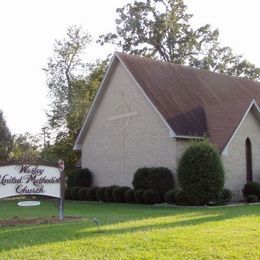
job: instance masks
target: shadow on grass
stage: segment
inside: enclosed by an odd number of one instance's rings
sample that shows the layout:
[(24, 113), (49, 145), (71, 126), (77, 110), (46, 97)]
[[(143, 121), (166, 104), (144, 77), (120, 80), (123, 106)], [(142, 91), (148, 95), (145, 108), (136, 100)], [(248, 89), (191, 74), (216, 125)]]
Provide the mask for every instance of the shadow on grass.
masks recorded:
[[(44, 225), (20, 226), (5, 228), (0, 228), (0, 252), (16, 249), (21, 247), (34, 246), (50, 243), (79, 240), (77, 239), (96, 237), (100, 236), (103, 237), (126, 233), (133, 233), (141, 231), (185, 227), (200, 225), (205, 223), (222, 221), (240, 217), (253, 216), (260, 216), (260, 206), (245, 206), (225, 208), (211, 208), (201, 209), (173, 208), (149, 206), (138, 205), (91, 203), (69, 202), (67, 205), (67, 210), (66, 215), (73, 215), (84, 216), (88, 219), (84, 221), (61, 223), (62, 224)], [(92, 221), (93, 217), (98, 218), (101, 224), (101, 233)], [(117, 227), (117, 226), (125, 223), (130, 222), (129, 226)], [(138, 221), (146, 219), (144, 223), (138, 223)], [(156, 218), (162, 218), (157, 221)], [(154, 223), (150, 223), (154, 220)]]

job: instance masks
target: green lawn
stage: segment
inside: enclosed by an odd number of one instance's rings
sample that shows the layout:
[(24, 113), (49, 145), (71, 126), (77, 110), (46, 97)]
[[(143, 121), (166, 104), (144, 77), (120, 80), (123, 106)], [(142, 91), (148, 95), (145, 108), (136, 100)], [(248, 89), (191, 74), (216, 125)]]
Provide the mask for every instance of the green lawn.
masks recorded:
[[(117, 204), (111, 204), (84, 202), (70, 202), (65, 203), (65, 215), (76, 216), (86, 216), (85, 220), (56, 224), (52, 224), (10, 227), (0, 227), (0, 259), (135, 259), (260, 259), (260, 205), (250, 205), (231, 207), (205, 208), (180, 208), (156, 206)], [(47, 216), (58, 215), (54, 204), (45, 202), (39, 207), (27, 208), (18, 208), (15, 201), (0, 203), (0, 219), (6, 219), (16, 216), (24, 217)], [(101, 229), (99, 232), (92, 218), (100, 219)]]

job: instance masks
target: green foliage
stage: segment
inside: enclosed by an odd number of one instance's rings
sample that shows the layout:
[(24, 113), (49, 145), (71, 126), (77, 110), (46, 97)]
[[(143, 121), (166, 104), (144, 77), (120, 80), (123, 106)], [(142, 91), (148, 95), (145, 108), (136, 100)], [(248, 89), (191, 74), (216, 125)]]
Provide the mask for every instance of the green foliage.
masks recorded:
[(91, 187), (87, 188), (87, 199), (90, 201), (96, 201), (97, 199), (96, 194), (98, 187)]
[(88, 170), (90, 169), (84, 168), (86, 169), (80, 169), (74, 168), (73, 170), (69, 171), (69, 173), (67, 177), (67, 187), (79, 186), (84, 187), (90, 187), (92, 182), (92, 173)]
[(132, 183), (135, 190), (143, 189), (147, 189), (149, 188), (149, 184), (150, 168), (144, 167), (143, 168), (139, 168), (135, 173), (134, 176), (133, 181)]
[(104, 202), (105, 200), (105, 189), (107, 188), (103, 187), (98, 187), (96, 191), (96, 199), (97, 201), (101, 201)]
[(81, 187), (83, 188), (79, 189), (79, 200), (84, 201), (88, 200), (87, 199), (87, 188), (85, 187)]
[(251, 194), (246, 196), (246, 201), (249, 203), (253, 203), (258, 202), (259, 199), (258, 198), (255, 194)]
[(113, 190), (118, 187), (117, 185), (113, 185), (111, 186), (105, 187), (105, 201), (108, 202), (114, 202), (113, 195)]
[(103, 77), (107, 61), (98, 61), (94, 64), (86, 64), (81, 58), (88, 44), (91, 40), (90, 35), (79, 27), (73, 26), (68, 28), (66, 37), (62, 40), (56, 40), (53, 52), (53, 57), (49, 59), (47, 66), (44, 70), (47, 72), (47, 84), (51, 101), (51, 105), (48, 114), (49, 132), (53, 132), (56, 137), (54, 145), (47, 144), (44, 148), (42, 154), (42, 158), (55, 160), (62, 158), (65, 162), (67, 168), (73, 168), (81, 155), (72, 149), (77, 135), (80, 129), (83, 119), (93, 100), (97, 89)]
[(177, 205), (189, 205), (189, 199), (186, 194), (183, 190), (179, 190), (175, 192), (175, 200)]
[(70, 191), (71, 199), (74, 200), (80, 200), (79, 194), (79, 190), (83, 187), (77, 186), (73, 187), (70, 189)]
[(164, 196), (164, 199), (166, 203), (171, 204), (175, 204), (176, 202), (175, 198), (176, 192), (177, 192), (180, 190), (172, 189), (168, 191), (167, 191)]
[(65, 199), (70, 200), (71, 198), (71, 193), (70, 195), (71, 189), (71, 188), (66, 187), (65, 190)]
[(4, 112), (0, 111), (0, 161), (3, 161), (9, 158), (9, 155), (11, 151), (12, 147), (12, 142), (13, 138), (6, 124), (6, 122), (4, 118), (3, 113)]
[(232, 199), (232, 193), (228, 188), (227, 190), (226, 188), (222, 190), (220, 196), (220, 201), (226, 203), (230, 202)]
[(147, 204), (153, 204), (161, 202), (161, 198), (159, 192), (154, 189), (147, 189), (149, 190), (145, 190), (143, 194), (144, 202)]
[(113, 189), (113, 194), (112, 192), (114, 202), (121, 203), (125, 202), (125, 193), (129, 188), (130, 187), (120, 186), (118, 187)]
[(165, 192), (169, 190), (174, 188), (174, 178), (172, 172), (168, 169), (164, 167), (155, 167), (149, 168), (146, 167), (138, 169), (134, 175), (133, 182), (133, 186), (135, 190), (142, 189), (154, 189), (159, 192), (161, 196), (163, 196)]
[(134, 190), (129, 188), (129, 189), (125, 191), (124, 198), (125, 202), (128, 203), (135, 203), (135, 194)]
[(260, 183), (256, 182), (249, 182), (247, 183), (246, 183), (244, 187), (243, 192), (244, 197), (247, 197), (248, 195), (252, 195), (252, 194), (257, 196), (260, 201)]
[(180, 185), (182, 189), (185, 193), (188, 198), (190, 204), (195, 205), (203, 205), (208, 203), (211, 201), (217, 201), (219, 192), (223, 189), (224, 181), (224, 171), (222, 163), (219, 155), (216, 151), (212, 145), (205, 141), (191, 144), (183, 154), (179, 162), (177, 170), (178, 178)]
[(136, 203), (141, 204), (145, 203), (144, 202), (144, 197), (143, 195), (145, 190), (141, 189), (137, 190), (136, 190), (134, 194)]
[(212, 30), (209, 24), (204, 25), (196, 28), (190, 24), (191, 14), (187, 13), (187, 8), (183, 0), (147, 0), (143, 1), (135, 1), (117, 9), (118, 17), (116, 20), (116, 33), (109, 33), (106, 35), (101, 35), (99, 41), (102, 45), (105, 43), (114, 43), (121, 47), (124, 52), (141, 55), (179, 64), (187, 65), (198, 68), (239, 76), (244, 76), (255, 79), (260, 77), (260, 69), (246, 60), (243, 60), (241, 56), (235, 55), (230, 47), (222, 47), (218, 41), (219, 34), (219, 30)]

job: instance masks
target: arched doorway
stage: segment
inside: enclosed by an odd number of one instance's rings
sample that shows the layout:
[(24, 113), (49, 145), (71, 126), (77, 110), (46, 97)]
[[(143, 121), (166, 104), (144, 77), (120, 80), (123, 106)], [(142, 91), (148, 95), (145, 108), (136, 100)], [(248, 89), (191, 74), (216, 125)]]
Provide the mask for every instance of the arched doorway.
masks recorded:
[(247, 182), (252, 182), (253, 180), (252, 162), (252, 147), (251, 142), (249, 138), (247, 138), (245, 143), (246, 157), (246, 170)]

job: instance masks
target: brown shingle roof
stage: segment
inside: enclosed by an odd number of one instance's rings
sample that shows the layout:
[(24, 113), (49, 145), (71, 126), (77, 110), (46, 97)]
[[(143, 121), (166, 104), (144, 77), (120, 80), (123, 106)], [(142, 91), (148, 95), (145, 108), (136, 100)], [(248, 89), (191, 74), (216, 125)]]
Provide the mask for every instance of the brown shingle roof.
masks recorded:
[(259, 104), (260, 102), (260, 83), (243, 78), (235, 77), (203, 70), (195, 69), (170, 63), (162, 62), (150, 59), (121, 53), (115, 55), (121, 60), (146, 94), (153, 104), (161, 114), (177, 136), (202, 136), (206, 134), (213, 143), (222, 151), (243, 117), (253, 99)]

